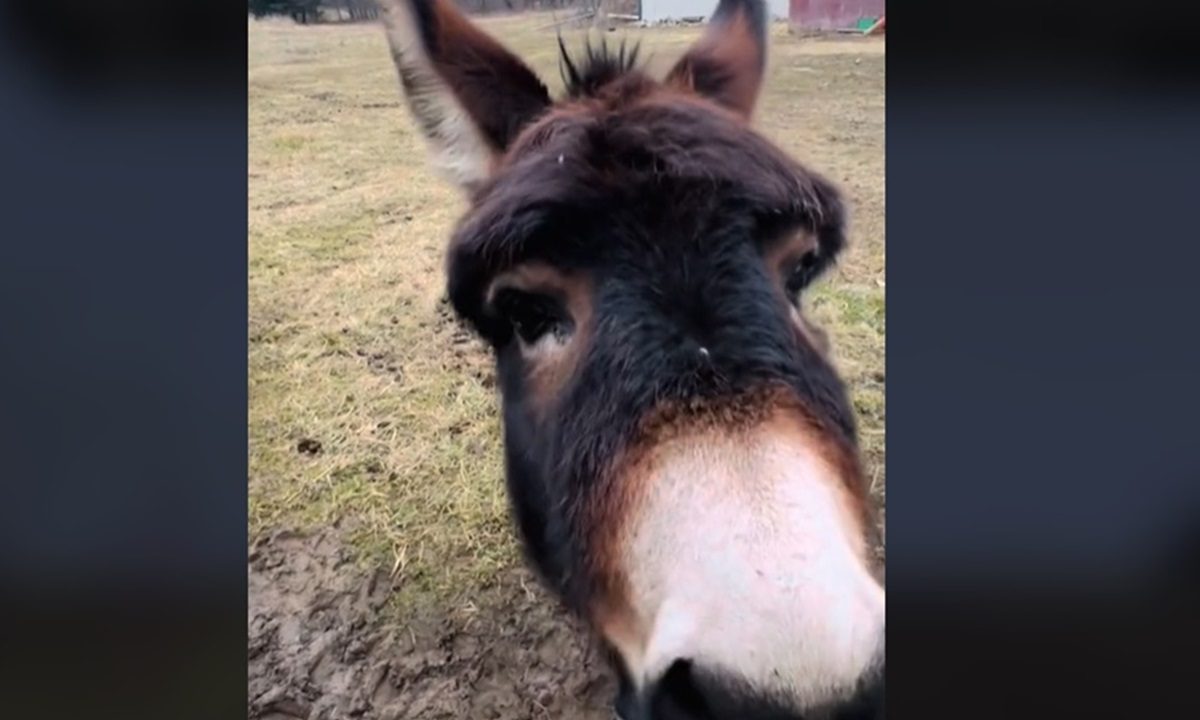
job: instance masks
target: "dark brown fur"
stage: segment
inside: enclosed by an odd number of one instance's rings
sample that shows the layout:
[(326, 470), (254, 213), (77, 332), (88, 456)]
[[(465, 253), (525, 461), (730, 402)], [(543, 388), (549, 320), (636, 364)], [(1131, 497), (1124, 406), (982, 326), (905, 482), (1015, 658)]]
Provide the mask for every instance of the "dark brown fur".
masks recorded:
[(737, 6), (724, 18), (714, 16), (714, 30), (709, 33), (679, 61), (666, 78), (666, 84), (712, 99), (746, 117), (750, 116), (759, 92), (766, 63), (764, 30), (760, 20), (753, 17), (747, 6)]
[(448, 86), (457, 90), (458, 98), (498, 155), (509, 145), (522, 126), (543, 110), (551, 102), (546, 87), (524, 64), (490, 36), (479, 29), (454, 8), (452, 0), (435, 0), (429, 3), (414, 3), (423, 20), (421, 37), (438, 73)]
[[(646, 495), (655, 449), (678, 434), (711, 431), (734, 434), (762, 427), (803, 439), (841, 479), (848, 521), (866, 554), (875, 536), (874, 510), (859, 466), (855, 422), (847, 393), (827, 358), (823, 335), (803, 318), (797, 295), (830, 266), (844, 245), (845, 210), (836, 188), (793, 160), (748, 126), (766, 67), (766, 8), (762, 0), (721, 0), (705, 35), (660, 82), (637, 67), (637, 49), (589, 46), (582, 60), (573, 60), (560, 42), (566, 96), (555, 104), (525, 64), (475, 27), (446, 0), (394, 0), (410, 9), (425, 56), (413, 56), (390, 34), (406, 93), (448, 92), (485, 142), (487, 157), (461, 174), (471, 205), (453, 233), (447, 256), (448, 291), (455, 310), (494, 347), (503, 405), (508, 490), (530, 561), (570, 608), (587, 619), (612, 648), (633, 641), (647, 631), (631, 604), (621, 559), (630, 525)], [(623, 681), (622, 710), (630, 720), (715, 717), (774, 718), (796, 717), (734, 678), (675, 670), (634, 694), (617, 658)], [(445, 103), (413, 103), (417, 118), (433, 142), (455, 142), (454, 114), (444, 115)], [(869, 708), (879, 710), (880, 680), (867, 677)], [(556, 342), (538, 344), (550, 327)]]

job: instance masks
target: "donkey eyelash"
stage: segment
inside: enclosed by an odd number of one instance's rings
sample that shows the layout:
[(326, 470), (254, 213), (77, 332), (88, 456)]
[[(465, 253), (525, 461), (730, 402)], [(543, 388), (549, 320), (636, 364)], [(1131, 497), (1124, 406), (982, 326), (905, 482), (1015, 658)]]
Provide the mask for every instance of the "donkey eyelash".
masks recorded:
[(806, 253), (789, 266), (784, 280), (786, 289), (790, 295), (794, 295), (798, 293), (811, 282), (814, 277), (818, 263), (818, 251), (814, 249)]
[(561, 341), (569, 335), (571, 321), (563, 303), (551, 294), (527, 291), (513, 287), (500, 287), (493, 294), (492, 307), (499, 316), (509, 323), (520, 341), (528, 345), (532, 345), (550, 334)]

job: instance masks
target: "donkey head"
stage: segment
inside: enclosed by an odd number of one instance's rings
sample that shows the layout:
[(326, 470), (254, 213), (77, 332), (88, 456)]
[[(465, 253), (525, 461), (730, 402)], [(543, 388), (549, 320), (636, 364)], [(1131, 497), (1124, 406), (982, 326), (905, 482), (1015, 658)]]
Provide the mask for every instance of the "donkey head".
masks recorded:
[(556, 102), (531, 70), (444, 0), (394, 0), (384, 14), (389, 40), (408, 103), (440, 166), (469, 196), (469, 208), (450, 240), (447, 263), (449, 295), (456, 310), (494, 349), (502, 398), (509, 493), (528, 554), (547, 582), (605, 640), (622, 681), (621, 713), (626, 717), (813, 717), (876, 701), (863, 693), (881, 693), (884, 592), (870, 560), (874, 521), (859, 468), (853, 415), (842, 383), (825, 355), (822, 336), (802, 316), (800, 297), (844, 247), (844, 209), (837, 190), (749, 128), (749, 121), (763, 79), (766, 56), (766, 9), (762, 0), (721, 0), (706, 34), (659, 80), (638, 68), (635, 53), (590, 47), (579, 61), (561, 52), (566, 94)]

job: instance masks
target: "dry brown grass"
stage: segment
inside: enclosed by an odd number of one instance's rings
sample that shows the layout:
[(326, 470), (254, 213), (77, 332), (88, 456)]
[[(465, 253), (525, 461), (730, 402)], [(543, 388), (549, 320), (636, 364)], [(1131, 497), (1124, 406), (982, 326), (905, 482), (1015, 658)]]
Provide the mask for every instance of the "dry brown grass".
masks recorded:
[[(518, 559), (503, 490), (497, 402), (488, 358), (482, 346), (456, 329), (440, 304), (442, 247), (463, 205), (456, 191), (427, 170), (425, 148), (406, 113), (381, 29), (372, 25), (300, 27), (282, 21), (251, 22), (249, 37), (249, 427), (249, 500), (252, 539), (271, 527), (311, 528), (340, 522), (365, 561), (392, 566), (406, 589), (419, 593), (472, 592)], [(882, 40), (798, 40), (775, 26), (772, 69), (757, 121), (764, 133), (845, 188), (852, 206), (852, 249), (811, 300), (814, 315), (830, 333), (837, 362), (853, 389), (874, 489), (882, 496), (884, 441), (884, 46)], [(546, 16), (525, 15), (484, 21), (555, 88), (559, 85), (553, 31), (536, 30)], [(640, 40), (660, 68), (699, 35), (699, 28), (628, 30)], [(319, 454), (299, 453), (296, 444), (307, 437), (321, 442)]]

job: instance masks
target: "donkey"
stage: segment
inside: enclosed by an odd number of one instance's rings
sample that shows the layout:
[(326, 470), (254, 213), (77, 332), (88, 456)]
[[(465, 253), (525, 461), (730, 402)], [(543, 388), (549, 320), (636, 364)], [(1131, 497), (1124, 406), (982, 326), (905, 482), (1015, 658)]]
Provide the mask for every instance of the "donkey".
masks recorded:
[(384, 25), (407, 103), (439, 166), (470, 201), (449, 242), (446, 269), (452, 307), (493, 349), (501, 394), (508, 494), (528, 560), (567, 607), (588, 623), (608, 651), (620, 683), (614, 709), (624, 719), (882, 717), (885, 588), (873, 552), (877, 524), (858, 460), (855, 420), (844, 386), (828, 359), (823, 335), (802, 315), (800, 297), (844, 249), (845, 210), (836, 187), (798, 164), (748, 126), (767, 64), (767, 11), (763, 0), (720, 0), (706, 32), (660, 80), (637, 63), (637, 50), (590, 45), (574, 60), (558, 40), (566, 93), (557, 101), (524, 63), (456, 10), (452, 0), (385, 0)]

